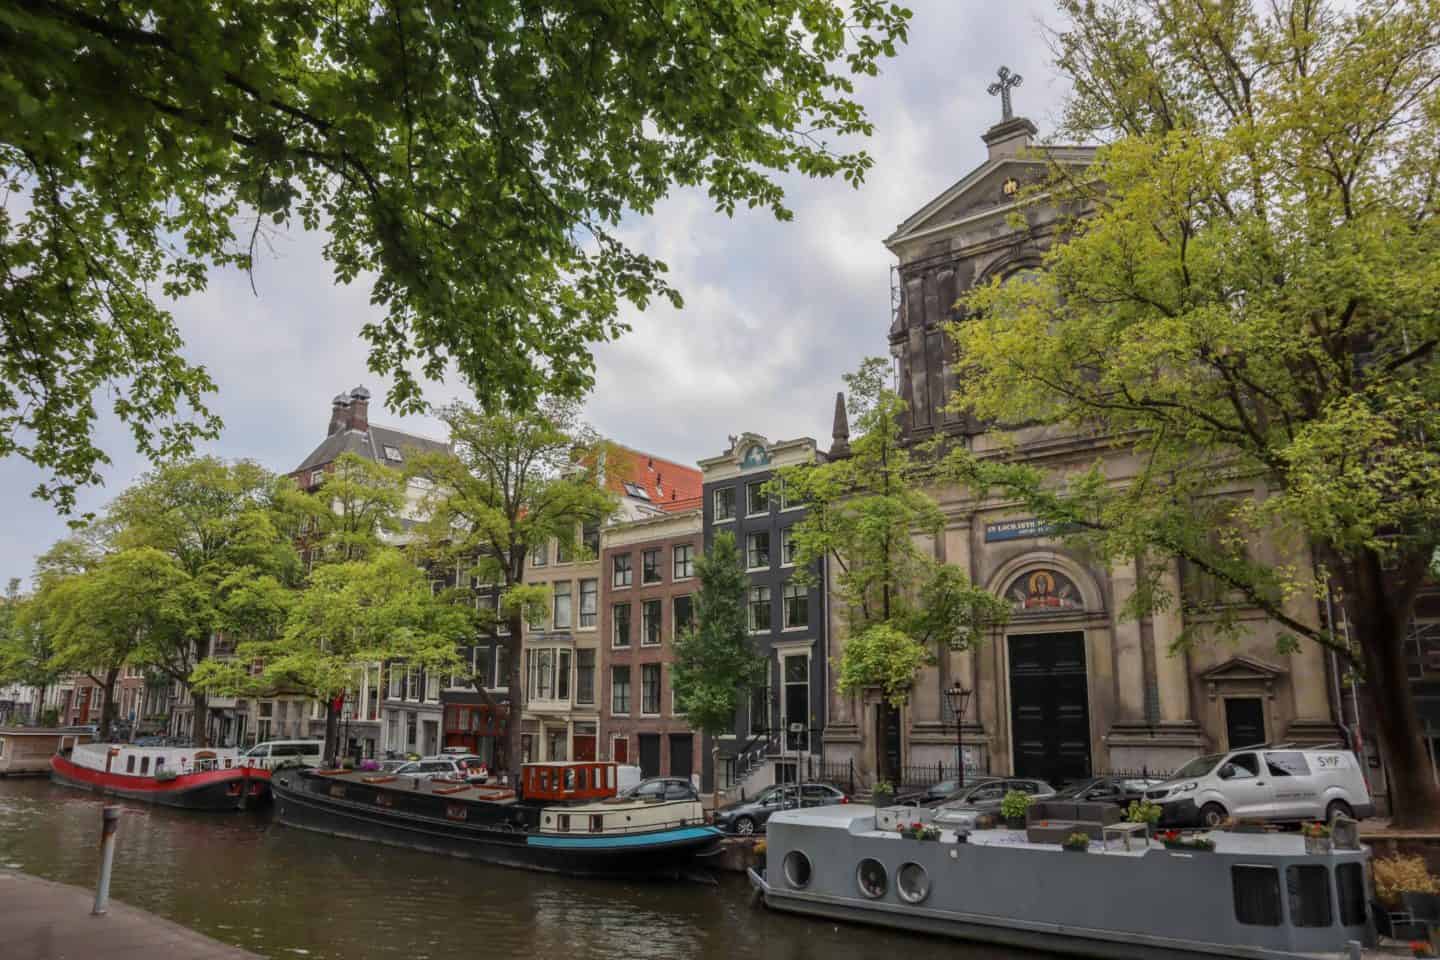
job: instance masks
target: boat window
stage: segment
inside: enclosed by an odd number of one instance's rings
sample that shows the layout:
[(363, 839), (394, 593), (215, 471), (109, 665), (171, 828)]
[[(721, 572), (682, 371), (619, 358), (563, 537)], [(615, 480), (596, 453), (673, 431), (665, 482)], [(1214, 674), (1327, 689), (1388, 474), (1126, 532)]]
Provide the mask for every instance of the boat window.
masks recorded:
[(1310, 771), (1303, 753), (1296, 751), (1274, 751), (1265, 753), (1265, 762), (1271, 775), (1277, 777), (1306, 776), (1310, 775)]
[(134, 773), (136, 765), (136, 758), (134, 754), (127, 756), (127, 764), (126, 773)]
[(565, 790), (572, 793), (576, 788), (577, 784), (576, 775), (576, 770), (573, 768), (566, 768), (565, 773)]
[(566, 814), (562, 814), (557, 816), (557, 830), (561, 832), (569, 832), (571, 828), (570, 825), (570, 815)]
[(1301, 866), (1293, 865), (1287, 868), (1287, 883), (1290, 907), (1291, 924), (1298, 927), (1329, 927), (1333, 921), (1329, 884), (1329, 870), (1323, 866)]
[(1340, 921), (1342, 926), (1350, 927), (1366, 925), (1365, 885), (1362, 866), (1357, 863), (1346, 863), (1336, 868), (1336, 883), (1340, 909)]
[(590, 832), (595, 833), (599, 833), (603, 832), (604, 826), (604, 816), (599, 814), (590, 815)]
[(897, 890), (901, 897), (909, 903), (916, 904), (923, 902), (928, 896), (930, 889), (930, 882), (927, 871), (917, 863), (910, 862), (902, 865), (897, 873)]
[[(149, 757), (143, 757), (141, 761), (140, 773), (145, 776), (149, 771)], [(158, 770), (160, 764), (157, 762), (156, 766)]]
[(1239, 923), (1248, 925), (1279, 926), (1281, 922), (1281, 906), (1278, 871), (1271, 867), (1249, 866), (1235, 866), (1231, 868), (1234, 903), (1236, 918)]
[(677, 781), (670, 781), (666, 784), (664, 796), (664, 800), (694, 800), (698, 799), (695, 794), (693, 788), (687, 784)]
[(878, 899), (884, 896), (888, 887), (888, 877), (885, 867), (875, 859), (865, 858), (858, 865), (856, 874), (857, 884), (862, 894), (868, 898)]
[(802, 851), (792, 851), (786, 854), (783, 863), (784, 874), (790, 886), (800, 889), (807, 887), (810, 883), (812, 868), (810, 860)]
[(462, 803), (450, 803), (446, 805), (446, 817), (451, 820), (462, 821), (468, 819), (468, 809), (466, 805)]

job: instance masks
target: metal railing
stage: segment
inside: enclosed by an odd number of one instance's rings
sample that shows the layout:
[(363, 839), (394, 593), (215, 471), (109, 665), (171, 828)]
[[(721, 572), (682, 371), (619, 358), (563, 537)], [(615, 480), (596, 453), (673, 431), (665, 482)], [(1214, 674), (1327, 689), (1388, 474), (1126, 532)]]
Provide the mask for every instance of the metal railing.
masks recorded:
[(778, 751), (781, 731), (767, 730), (754, 734), (734, 755), (722, 757), (726, 775), (724, 789), (730, 789), (742, 783), (757, 768)]

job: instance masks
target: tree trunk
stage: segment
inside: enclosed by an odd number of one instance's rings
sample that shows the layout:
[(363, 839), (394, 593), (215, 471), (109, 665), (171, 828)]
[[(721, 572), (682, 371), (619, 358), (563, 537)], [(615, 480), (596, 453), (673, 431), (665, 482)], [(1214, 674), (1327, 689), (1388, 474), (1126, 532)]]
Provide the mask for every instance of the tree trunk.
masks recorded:
[(120, 671), (119, 667), (108, 670), (105, 676), (104, 699), (98, 738), (100, 742), (109, 742), (116, 712), (115, 689)]
[(1432, 828), (1440, 825), (1440, 791), (1432, 777), (1407, 668), (1405, 647), (1413, 608), (1413, 591), (1395, 590), (1379, 561), (1372, 553), (1353, 565), (1339, 577), (1345, 590), (1343, 600), (1364, 664), (1366, 685), (1371, 694), (1382, 755), (1386, 764), (1392, 825), (1398, 828)]
[(506, 730), (507, 757), (506, 763), (511, 783), (518, 792), (522, 762), (522, 739), (521, 724), (524, 700), (524, 690), (522, 682), (523, 620), (518, 611), (509, 618), (508, 657), (508, 679), (509, 708)]
[(343, 698), (337, 702), (337, 698), (331, 697), (326, 700), (325, 751), (326, 767), (334, 768), (339, 765), (339, 742), (341, 709), (343, 705)]
[(187, 687), (190, 691), (194, 708), (192, 720), (191, 740), (196, 747), (203, 747), (208, 746), (208, 694)]

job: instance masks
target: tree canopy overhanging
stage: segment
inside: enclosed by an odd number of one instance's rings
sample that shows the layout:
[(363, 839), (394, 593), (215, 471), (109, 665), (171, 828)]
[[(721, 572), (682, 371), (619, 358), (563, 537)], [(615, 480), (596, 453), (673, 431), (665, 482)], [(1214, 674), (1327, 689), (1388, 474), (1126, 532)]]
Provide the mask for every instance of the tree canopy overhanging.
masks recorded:
[[(1319, 1), (1180, 3), (1163, 0), (1061, 1), (1071, 23), (1055, 36), (1060, 67), (1075, 83), (1065, 134), (1106, 144), (1083, 180), (1058, 169), (1044, 202), (1069, 201), (1086, 213), (1064, 227), (1041, 272), (977, 289), (951, 330), (960, 354), (957, 405), (992, 423), (1039, 425), (1084, 434), (1141, 459), (1131, 482), (1116, 484), (1105, 462), (1061, 478), (1021, 462), (952, 453), (951, 464), (966, 481), (1003, 490), (1104, 558), (1140, 559), (1139, 608), (1195, 603), (1211, 639), (1241, 628), (1240, 610), (1258, 607), (1283, 626), (1282, 649), (1302, 639), (1318, 643), (1363, 674), (1372, 693), (1397, 825), (1440, 822), (1440, 794), (1433, 783), (1406, 669), (1405, 637), (1440, 543), (1440, 226), (1440, 4), (1433, 0), (1362, 1), (1344, 8)], [(1182, 558), (1193, 578), (1215, 585), (1208, 597), (1175, 597), (1162, 564), (1148, 557)], [(1349, 633), (1314, 615), (1329, 585), (1348, 617)]]
[(544, 394), (578, 395), (593, 381), (590, 346), (623, 333), (620, 306), (681, 297), (665, 278), (666, 264), (627, 245), (620, 232), (626, 216), (649, 214), (674, 185), (703, 188), (721, 212), (755, 206), (789, 218), (778, 173), (861, 181), (872, 160), (852, 144), (872, 128), (852, 93), (853, 76), (874, 74), (906, 36), (910, 11), (883, 0), (698, 0), (682, 4), (629, 0), (502, 0), (480, 4), (162, 0), (119, 5), (92, 0), (16, 0), (0, 12), (0, 456), (20, 454), (51, 474), (38, 493), (70, 509), (78, 486), (95, 483), (107, 456), (91, 440), (103, 391), (146, 455), (182, 455), (220, 426), (204, 404), (216, 387), (207, 370), (183, 358), (183, 340), (164, 303), (202, 290), (214, 267), (252, 268), (268, 227), (298, 225), (328, 234), (324, 252), (338, 282), (369, 281), (377, 314), (362, 326), (372, 371), (393, 378), (390, 406), (410, 413), (422, 405), (417, 373), (437, 380), (452, 362), (481, 398), (526, 406)]

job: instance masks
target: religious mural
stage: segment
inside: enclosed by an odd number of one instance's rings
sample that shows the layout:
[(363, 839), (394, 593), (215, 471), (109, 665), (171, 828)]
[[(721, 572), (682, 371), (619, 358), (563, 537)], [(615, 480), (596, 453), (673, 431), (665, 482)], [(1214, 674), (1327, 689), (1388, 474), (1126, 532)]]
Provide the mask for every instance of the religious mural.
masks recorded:
[(1017, 613), (1056, 612), (1084, 609), (1084, 602), (1078, 589), (1070, 579), (1058, 571), (1051, 569), (1039, 569), (1021, 576), (1012, 583), (1006, 595)]

